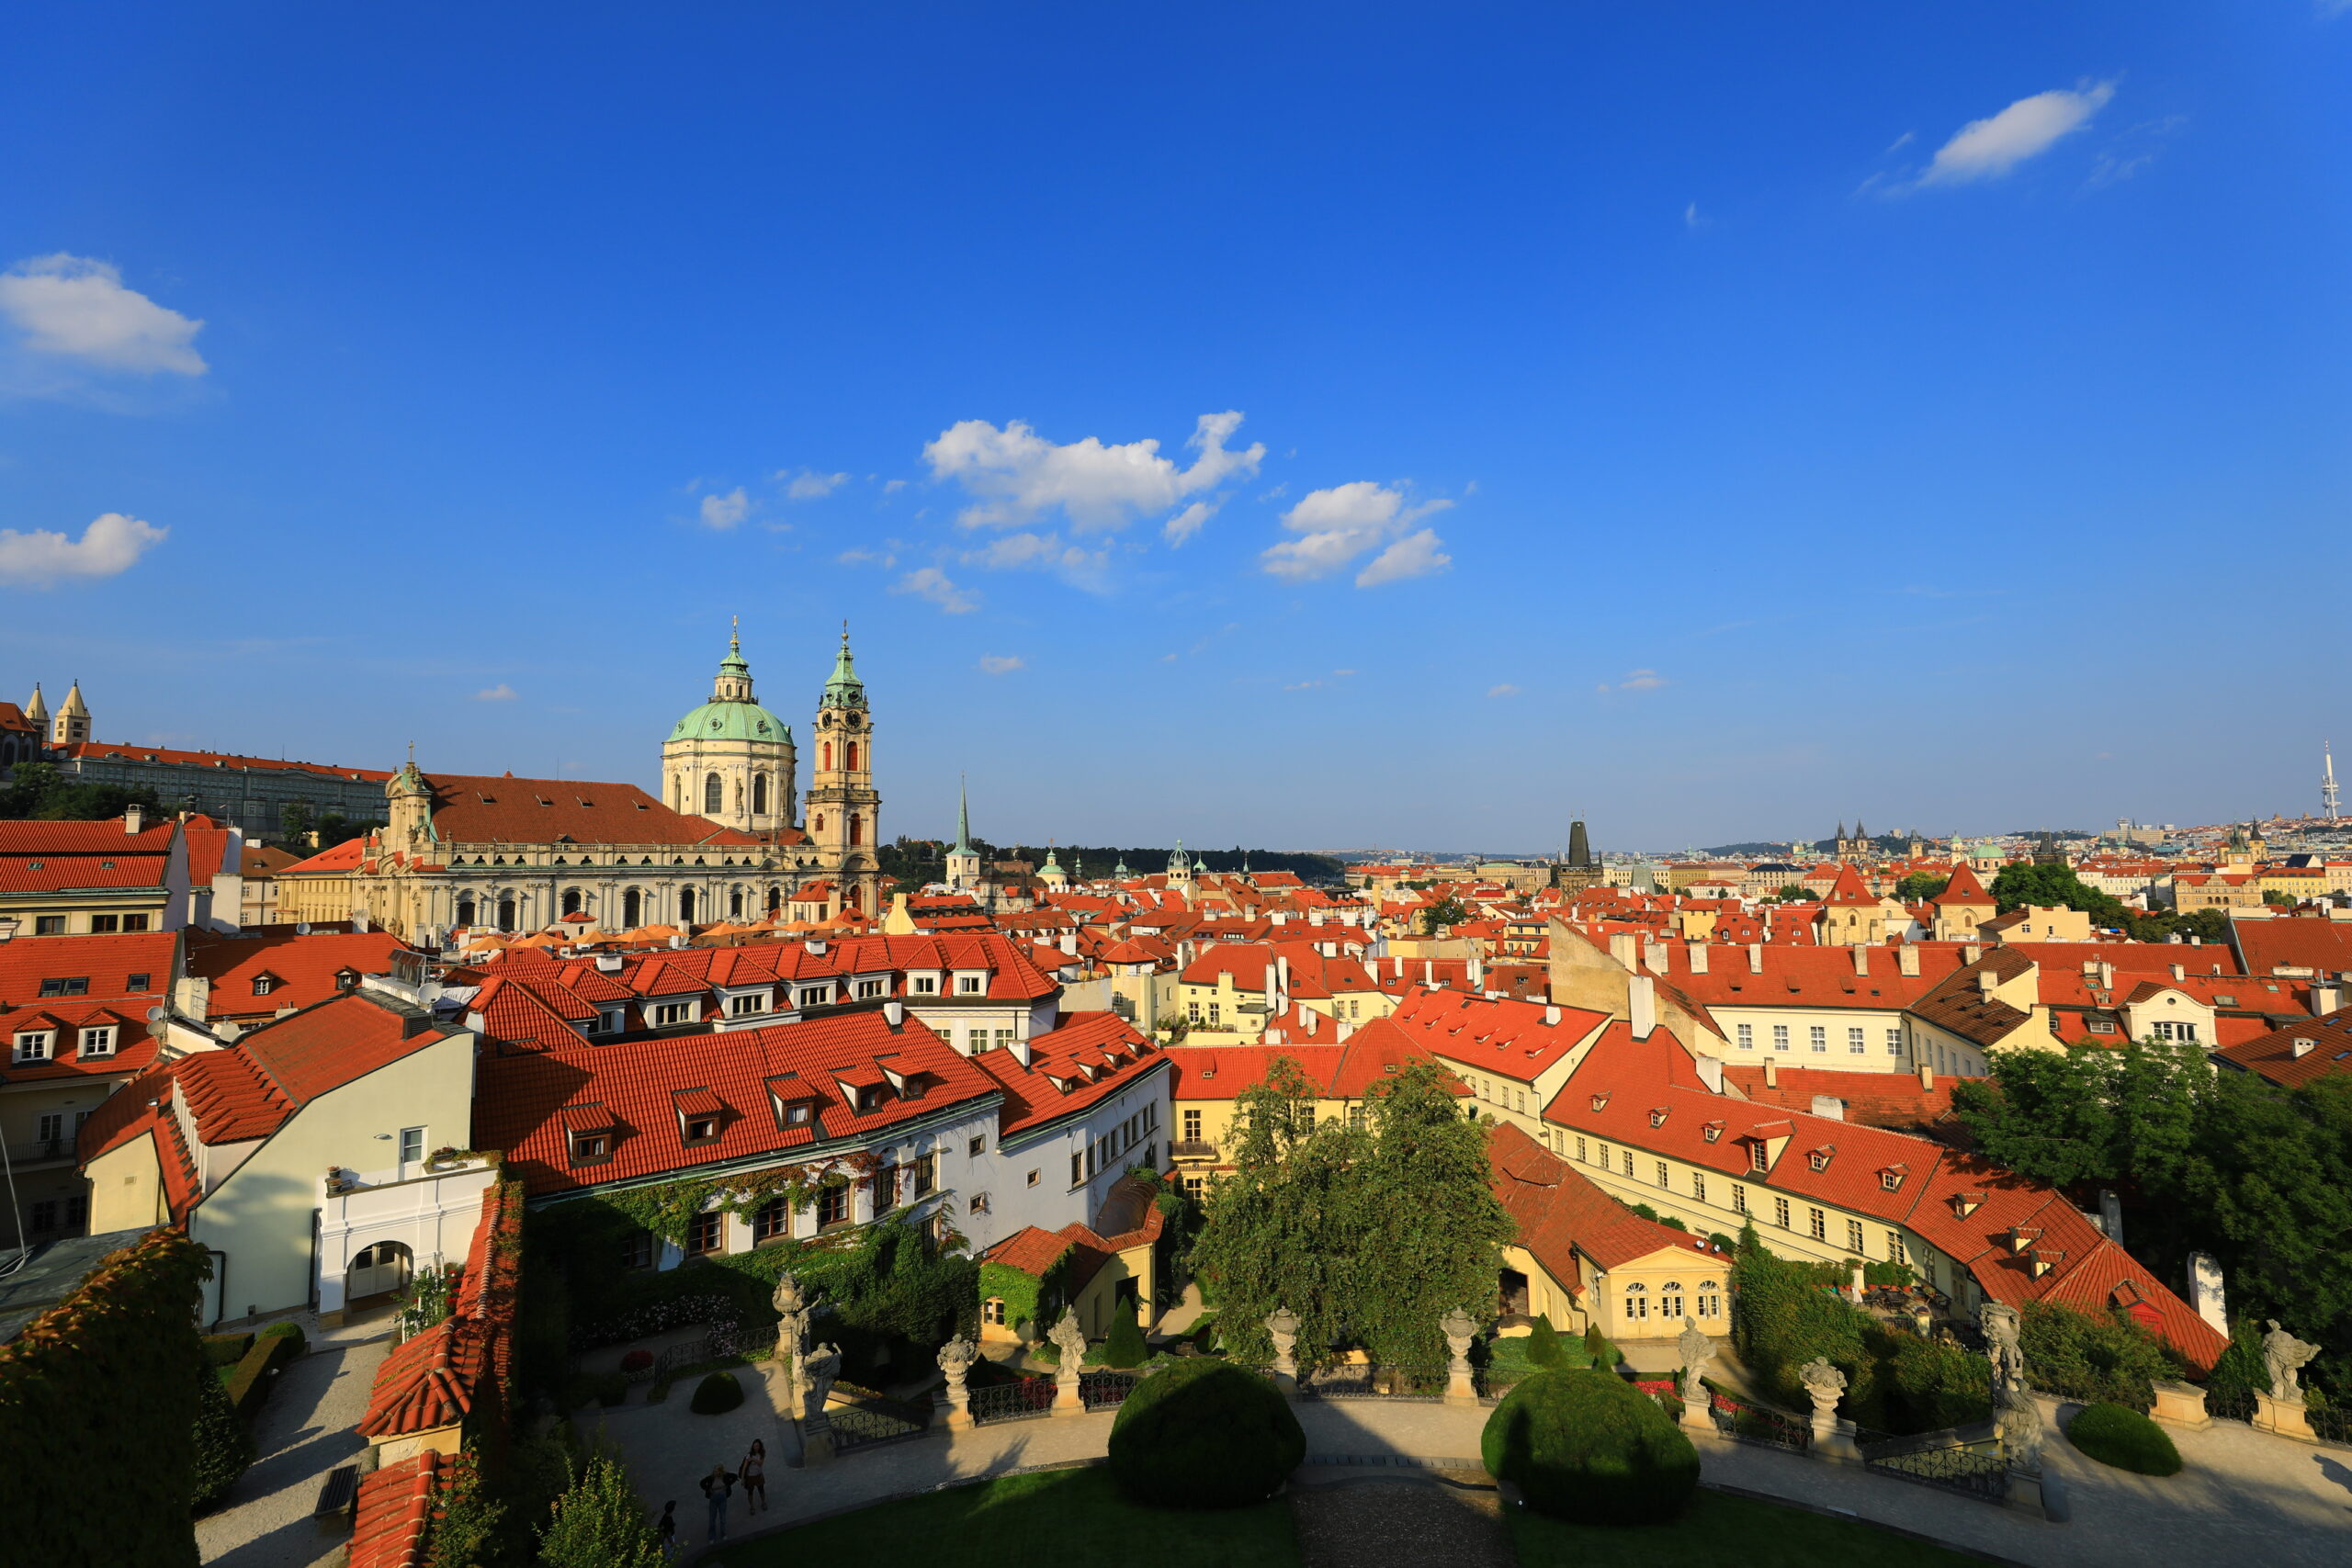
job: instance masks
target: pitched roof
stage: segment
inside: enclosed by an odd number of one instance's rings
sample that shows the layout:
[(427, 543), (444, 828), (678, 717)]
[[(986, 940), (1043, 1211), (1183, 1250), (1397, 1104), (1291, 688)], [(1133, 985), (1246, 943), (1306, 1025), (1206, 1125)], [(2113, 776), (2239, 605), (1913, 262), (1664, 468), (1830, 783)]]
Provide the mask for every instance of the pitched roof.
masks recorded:
[(1572, 1165), (1555, 1156), (1516, 1125), (1498, 1124), (1488, 1129), (1488, 1149), (1494, 1194), (1518, 1224), (1516, 1244), (1527, 1249), (1557, 1280), (1573, 1289), (1582, 1280), (1573, 1255), (1580, 1252), (1606, 1271), (1669, 1248), (1729, 1265), (1687, 1232), (1640, 1217), (1589, 1179)]
[(1996, 902), (1968, 863), (1963, 861), (1956, 863), (1945, 888), (1929, 901), (1939, 908), (1952, 907), (1995, 907)]
[[(340, 992), (339, 976), (347, 972), (356, 976), (389, 974), (393, 953), (408, 950), (401, 939), (383, 931), (298, 933), (280, 928), (264, 934), (232, 937), (191, 931), (187, 938), (187, 973), (212, 983), (206, 1017), (230, 1017), (309, 1006)], [(266, 974), (274, 979), (266, 995), (254, 996), (252, 983)]]
[(807, 836), (797, 829), (782, 829), (771, 834), (750, 834), (729, 829), (704, 818), (678, 813), (636, 785), (627, 784), (436, 773), (424, 775), (433, 794), (433, 829), (443, 844), (576, 842), (582, 844), (747, 845), (805, 842)]
[(1011, 1049), (992, 1049), (968, 1060), (1002, 1088), (1005, 1097), (1000, 1122), (1000, 1134), (1020, 1134), (1114, 1096), (1162, 1066), (1160, 1054), (1150, 1040), (1114, 1012), (1081, 1012), (1058, 1015), (1055, 1029), (1030, 1040), (1031, 1063), (1024, 1067)]
[(2231, 942), (2250, 975), (2270, 975), (2280, 967), (2304, 968), (2335, 975), (2352, 970), (2352, 921), (2280, 916), (2268, 919), (2230, 921)]
[(1581, 1009), (1422, 987), (1409, 991), (1399, 1007), (1385, 1021), (1401, 1032), (1418, 1050), (1524, 1082), (1531, 1081), (1596, 1034), (1610, 1021), (1606, 1014)]
[(250, 1059), (295, 1106), (300, 1105), (450, 1036), (455, 1032), (416, 1011), (396, 1007), (369, 992), (345, 993), (264, 1024), (242, 1036), (234, 1048), (237, 1055)]
[(2352, 1007), (2317, 1018), (2305, 1018), (2250, 1040), (2222, 1047), (2215, 1055), (2228, 1065), (2247, 1070), (2283, 1087), (2296, 1087), (2330, 1076), (2352, 1073)]
[(430, 1524), (437, 1515), (447, 1473), (436, 1450), (429, 1449), (364, 1475), (358, 1483), (352, 1539), (347, 1549), (347, 1568), (423, 1568)]

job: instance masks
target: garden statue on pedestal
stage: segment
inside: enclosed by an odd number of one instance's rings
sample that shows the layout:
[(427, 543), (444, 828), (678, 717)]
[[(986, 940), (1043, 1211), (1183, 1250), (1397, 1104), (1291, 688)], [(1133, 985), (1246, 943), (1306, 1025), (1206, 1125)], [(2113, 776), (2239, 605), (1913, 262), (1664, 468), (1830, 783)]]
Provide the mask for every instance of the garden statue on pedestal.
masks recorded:
[(967, 1379), (971, 1367), (978, 1358), (977, 1348), (970, 1340), (959, 1337), (950, 1340), (937, 1351), (937, 1362), (944, 1376), (944, 1393), (949, 1408), (946, 1424), (950, 1430), (959, 1430), (970, 1427), (969, 1398)]
[(804, 1465), (821, 1465), (832, 1458), (830, 1420), (826, 1411), (828, 1397), (841, 1368), (841, 1351), (832, 1344), (821, 1344), (804, 1358), (802, 1437)]
[(1445, 1397), (1448, 1403), (1475, 1404), (1477, 1400), (1468, 1353), (1476, 1334), (1477, 1324), (1458, 1305), (1442, 1319), (1438, 1325), (1447, 1340), (1450, 1357)]
[(1702, 1382), (1705, 1371), (1718, 1354), (1718, 1348), (1713, 1337), (1699, 1329), (1694, 1318), (1686, 1316), (1684, 1328), (1676, 1342), (1683, 1369), (1679, 1392), (1685, 1409), (1685, 1421), (1703, 1416), (1710, 1397)]
[(2278, 1321), (2272, 1318), (2262, 1340), (2263, 1354), (2272, 1395), (2282, 1404), (2301, 1405), (2305, 1399), (2300, 1384), (2300, 1371), (2319, 1353), (2320, 1347), (2299, 1339), (2282, 1328)]
[(1980, 1328), (1985, 1340), (1995, 1387), (2024, 1387), (2025, 1361), (2020, 1341), (2020, 1321), (2017, 1309), (2000, 1302), (1986, 1301), (1980, 1309)]
[(1279, 1385), (1283, 1380), (1295, 1380), (1296, 1372), (1295, 1352), (1300, 1319), (1285, 1306), (1280, 1306), (1263, 1321), (1273, 1346), (1273, 1362), (1271, 1370)]
[(1084, 1413), (1079, 1384), (1088, 1341), (1073, 1307), (1068, 1308), (1048, 1337), (1059, 1353), (1056, 1374), (1057, 1391), (1052, 1408), (1056, 1415)]

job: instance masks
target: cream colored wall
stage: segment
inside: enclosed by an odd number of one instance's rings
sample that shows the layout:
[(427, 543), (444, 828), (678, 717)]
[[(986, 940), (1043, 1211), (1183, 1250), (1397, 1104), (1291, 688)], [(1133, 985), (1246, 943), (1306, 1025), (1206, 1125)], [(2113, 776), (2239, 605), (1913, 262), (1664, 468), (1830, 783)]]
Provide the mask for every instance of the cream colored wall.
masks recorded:
[[(1666, 1247), (1657, 1253), (1587, 1279), (1587, 1297), (1606, 1335), (1613, 1340), (1672, 1338), (1682, 1331), (1684, 1316), (1694, 1318), (1700, 1330), (1720, 1337), (1730, 1332), (1728, 1291), (1731, 1258), (1702, 1255)], [(1628, 1314), (1628, 1297), (1636, 1297), (1646, 1305), (1646, 1315)], [(1670, 1295), (1681, 1297), (1682, 1313), (1675, 1314), (1660, 1298)], [(1713, 1312), (1702, 1311), (1702, 1303), (1713, 1306)]]
[(249, 1304), (265, 1313), (304, 1306), (311, 1297), (312, 1215), (320, 1201), (320, 1184), (330, 1165), (366, 1172), (393, 1166), (397, 1145), (376, 1135), (419, 1124), (425, 1128), (425, 1148), (470, 1145), (475, 1038), (459, 1032), (308, 1102), (204, 1199), (195, 1213), (190, 1234), (199, 1244), (228, 1254), (227, 1295), (219, 1307), (222, 1318), (243, 1317)]
[[(1892, 1029), (1902, 1034), (1905, 1017), (1901, 1009), (1808, 1009), (1716, 1004), (1710, 1009), (1727, 1036), (1726, 1061), (1753, 1066), (1770, 1058), (1782, 1066), (1848, 1071), (1907, 1072), (1912, 1066), (1907, 1049), (1890, 1055), (1886, 1049), (1886, 1032)], [(1864, 1030), (1864, 1051), (1858, 1055), (1850, 1050), (1847, 1032), (1856, 1026)], [(1773, 1026), (1788, 1027), (1790, 1044), (1786, 1052), (1773, 1049)], [(1826, 1051), (1814, 1053), (1809, 1031), (1816, 1026), (1825, 1029)], [(1743, 1049), (1739, 1043), (1739, 1025), (1751, 1026), (1754, 1046)]]
[(90, 1233), (95, 1235), (156, 1224), (167, 1220), (154, 1134), (147, 1134), (90, 1162), (85, 1171), (90, 1189)]
[(1529, 1316), (1545, 1316), (1557, 1332), (1582, 1334), (1588, 1320), (1572, 1290), (1576, 1281), (1560, 1280), (1549, 1271), (1523, 1247), (1508, 1245), (1501, 1254), (1501, 1268), (1523, 1274), (1529, 1280)]

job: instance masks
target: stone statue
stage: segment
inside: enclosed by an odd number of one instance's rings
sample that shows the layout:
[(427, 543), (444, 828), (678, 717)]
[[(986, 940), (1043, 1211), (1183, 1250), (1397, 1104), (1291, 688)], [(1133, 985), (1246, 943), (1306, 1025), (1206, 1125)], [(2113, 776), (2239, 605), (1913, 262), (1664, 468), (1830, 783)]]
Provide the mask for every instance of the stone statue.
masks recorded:
[(2040, 1408), (2023, 1384), (2003, 1384), (1996, 1389), (1995, 1422), (2007, 1468), (2018, 1474), (2040, 1475), (2043, 1429)]
[(961, 1386), (978, 1355), (976, 1346), (969, 1339), (956, 1337), (941, 1347), (936, 1356), (937, 1363), (952, 1385)]
[(1685, 1403), (1703, 1401), (1706, 1396), (1702, 1377), (1719, 1351), (1714, 1339), (1699, 1329), (1694, 1318), (1686, 1316), (1685, 1327), (1677, 1339), (1677, 1348), (1683, 1366), (1680, 1393)]
[(1468, 1353), (1476, 1333), (1476, 1323), (1458, 1305), (1440, 1320), (1439, 1327), (1446, 1338), (1451, 1358), (1451, 1371), (1465, 1374), (1469, 1370)]
[(1064, 1314), (1050, 1332), (1049, 1337), (1059, 1352), (1061, 1368), (1074, 1374), (1081, 1367), (1088, 1342), (1074, 1308), (1066, 1308)]
[(837, 1381), (841, 1366), (841, 1354), (837, 1347), (829, 1343), (817, 1346), (803, 1359), (804, 1408), (810, 1418), (823, 1417), (831, 1385)]
[(2262, 1338), (2264, 1359), (2273, 1397), (2281, 1403), (2299, 1405), (2304, 1403), (2299, 1378), (2300, 1370), (2318, 1354), (2319, 1347), (2301, 1340), (2282, 1329), (2277, 1320), (2268, 1320), (2268, 1330)]
[(1274, 1353), (1274, 1370), (1279, 1375), (1295, 1376), (1295, 1352), (1300, 1321), (1296, 1315), (1285, 1306), (1279, 1307), (1263, 1321), (1272, 1343)]
[(1833, 1408), (1848, 1387), (1848, 1380), (1845, 1374), (1824, 1357), (1816, 1357), (1802, 1368), (1799, 1374), (1817, 1413)]
[(2000, 1302), (1986, 1301), (1980, 1309), (1980, 1326), (1986, 1342), (1986, 1354), (1991, 1363), (1996, 1388), (2021, 1388), (2025, 1387), (2025, 1360), (2019, 1338), (2020, 1322), (2017, 1309)]

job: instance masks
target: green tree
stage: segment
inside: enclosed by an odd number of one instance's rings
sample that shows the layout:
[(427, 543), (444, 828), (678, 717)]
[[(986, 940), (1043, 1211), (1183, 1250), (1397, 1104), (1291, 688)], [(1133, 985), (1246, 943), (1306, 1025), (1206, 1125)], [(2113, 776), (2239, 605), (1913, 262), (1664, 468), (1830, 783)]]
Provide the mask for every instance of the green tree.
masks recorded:
[(546, 1568), (662, 1568), (663, 1559), (651, 1526), (620, 1464), (608, 1454), (592, 1459), (573, 1486), (555, 1501), (549, 1524), (541, 1533), (538, 1561)]
[(279, 813), (279, 828), (281, 840), (289, 844), (307, 844), (307, 836), (316, 825), (317, 812), (308, 802), (297, 800), (288, 802), (281, 806)]
[(518, 1560), (514, 1524), (507, 1506), (482, 1479), (478, 1454), (469, 1446), (453, 1461), (454, 1475), (440, 1515), (430, 1527), (426, 1562), (429, 1568), (506, 1568)]
[(2014, 863), (2002, 868), (1990, 889), (1998, 912), (2004, 915), (2027, 905), (2074, 909), (2090, 915), (2095, 922), (2105, 927), (2120, 927), (2127, 912), (2120, 900), (2084, 885), (2072, 868), (2062, 863)]
[(1423, 1059), (1374, 1086), (1366, 1125), (1315, 1119), (1315, 1087), (1287, 1057), (1277, 1059), (1264, 1081), (1238, 1096), (1234, 1171), (1216, 1182), (1193, 1261), (1215, 1287), (1227, 1344), (1247, 1359), (1270, 1354), (1261, 1322), (1279, 1306), (1299, 1316), (1298, 1359), (1313, 1365), (1344, 1346), (1360, 1346), (1383, 1361), (1435, 1365), (1444, 1359), (1439, 1319), (1457, 1306), (1483, 1318), (1496, 1310), (1500, 1248), (1513, 1233), (1510, 1218), (1492, 1195), (1484, 1126), (1464, 1117), (1442, 1069)]
[(1774, 896), (1779, 901), (1785, 903), (1811, 901), (1815, 896), (1801, 884), (1792, 883), (1783, 885)]
[(1895, 897), (1907, 904), (1922, 903), (1939, 897), (1949, 885), (1951, 879), (1922, 872), (1911, 874), (1901, 879), (1895, 886)]
[(1424, 908), (1419, 916), (1424, 934), (1435, 935), (1441, 927), (1451, 927), (1464, 923), (1469, 919), (1470, 911), (1458, 898), (1448, 897)]
[(152, 818), (164, 816), (164, 808), (152, 787), (129, 787), (77, 782), (48, 762), (25, 762), (14, 767), (8, 785), (0, 788), (0, 819), (98, 820), (119, 817), (130, 804), (141, 806)]

